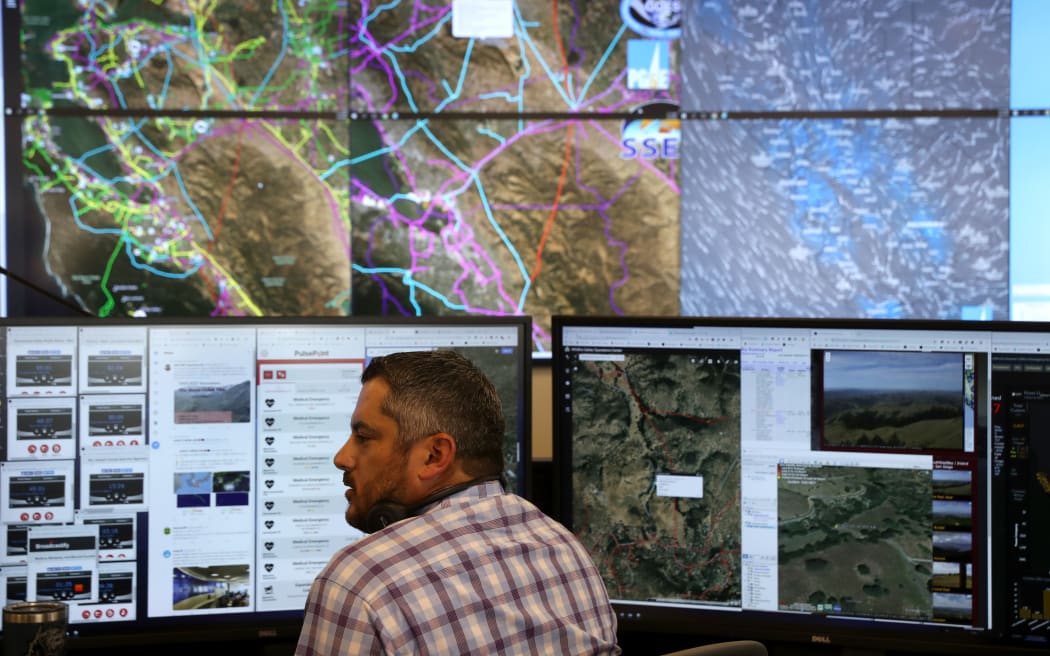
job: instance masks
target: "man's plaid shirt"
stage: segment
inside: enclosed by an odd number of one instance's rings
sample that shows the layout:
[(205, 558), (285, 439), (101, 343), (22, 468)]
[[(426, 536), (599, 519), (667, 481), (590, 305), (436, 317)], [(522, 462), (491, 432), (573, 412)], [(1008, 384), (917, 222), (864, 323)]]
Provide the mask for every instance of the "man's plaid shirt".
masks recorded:
[(587, 552), (572, 533), (517, 495), (504, 493), (497, 481), (476, 485), (436, 503), (421, 516), (393, 524), (338, 551), (314, 581), (305, 607), (305, 621), (296, 651), (299, 656), (346, 654), (618, 654), (615, 617), (602, 580)]

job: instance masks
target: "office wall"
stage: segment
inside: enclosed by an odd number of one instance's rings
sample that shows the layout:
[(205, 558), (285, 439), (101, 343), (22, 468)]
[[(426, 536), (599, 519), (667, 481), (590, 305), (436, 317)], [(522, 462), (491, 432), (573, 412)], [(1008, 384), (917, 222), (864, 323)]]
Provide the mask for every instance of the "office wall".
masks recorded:
[(532, 371), (532, 455), (533, 459), (547, 460), (552, 459), (553, 448), (552, 443), (552, 429), (553, 417), (552, 410), (551, 369), (549, 364), (534, 364)]

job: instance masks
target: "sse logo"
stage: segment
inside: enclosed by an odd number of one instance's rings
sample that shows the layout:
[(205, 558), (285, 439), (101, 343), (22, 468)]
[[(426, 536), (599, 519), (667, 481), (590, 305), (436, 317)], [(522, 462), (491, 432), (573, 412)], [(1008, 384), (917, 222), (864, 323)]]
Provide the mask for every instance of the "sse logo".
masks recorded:
[[(647, 160), (662, 159), (678, 159), (681, 140), (681, 121), (677, 118), (640, 118), (628, 118), (624, 123), (621, 135), (622, 159), (634, 159), (640, 157)], [(658, 106), (677, 112), (677, 106), (661, 102)], [(655, 109), (657, 104), (648, 106)], [(661, 111), (657, 115), (666, 114)]]

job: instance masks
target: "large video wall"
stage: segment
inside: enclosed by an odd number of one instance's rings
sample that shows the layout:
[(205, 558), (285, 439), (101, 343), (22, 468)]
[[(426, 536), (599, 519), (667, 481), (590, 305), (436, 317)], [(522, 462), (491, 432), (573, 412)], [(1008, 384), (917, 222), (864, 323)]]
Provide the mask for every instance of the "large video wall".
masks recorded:
[[(3, 10), (7, 267), (94, 315), (533, 315), (535, 350), (548, 351), (551, 314), (619, 314), (1043, 319), (1050, 316), (1050, 276), (1041, 265), (1048, 229), (1043, 146), (1050, 138), (1050, 77), (1044, 66), (1050, 10), (1041, 0), (864, 0), (855, 2), (696, 0), (522, 0), (99, 3), (24, 1)], [(45, 314), (39, 293), (9, 283), (8, 314)]]

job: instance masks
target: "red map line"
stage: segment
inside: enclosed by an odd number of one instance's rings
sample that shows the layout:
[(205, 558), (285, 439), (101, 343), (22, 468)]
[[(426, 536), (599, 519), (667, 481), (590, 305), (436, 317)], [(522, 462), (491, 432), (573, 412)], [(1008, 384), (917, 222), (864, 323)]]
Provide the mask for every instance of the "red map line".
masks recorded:
[[(567, 170), (572, 157), (571, 146), (573, 142), (575, 123), (569, 123), (567, 134), (562, 167), (556, 192), (551, 211), (546, 222), (537, 248), (535, 265), (530, 275), (530, 283), (534, 282), (542, 268), (542, 257), (544, 248), (552, 229), (559, 207), (567, 175)], [(552, 26), (562, 65), (563, 75), (567, 90), (571, 92), (569, 77), (569, 68), (559, 29), (557, 0), (552, 0)]]
[[(242, 120), (237, 133), (237, 145), (228, 183), (218, 212), (215, 221), (211, 239), (205, 247), (210, 254), (222, 230), (223, 221), (234, 186), (239, 173), (239, 169), (242, 153), (245, 124)], [(218, 293), (214, 281), (210, 277), (206, 277), (207, 285), (214, 301), (218, 301)]]

